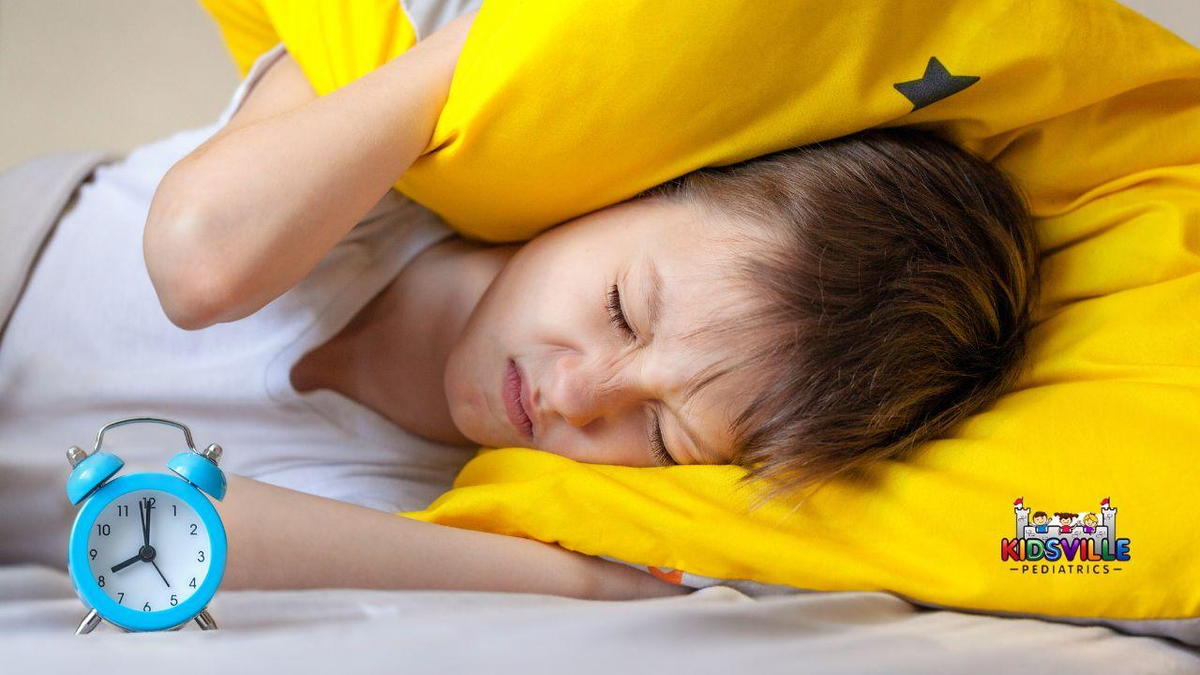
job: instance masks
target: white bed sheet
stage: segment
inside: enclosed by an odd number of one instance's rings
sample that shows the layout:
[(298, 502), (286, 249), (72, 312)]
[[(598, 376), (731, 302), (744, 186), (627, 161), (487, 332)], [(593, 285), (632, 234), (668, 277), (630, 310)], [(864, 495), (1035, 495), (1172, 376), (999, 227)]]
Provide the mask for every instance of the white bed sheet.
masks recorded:
[(201, 633), (194, 624), (176, 633), (124, 633), (105, 623), (89, 636), (71, 634), (84, 613), (65, 573), (41, 566), (0, 566), (0, 670), (13, 673), (168, 672), (175, 674), (224, 672), (355, 673), (532, 673), (566, 671), (573, 673), (801, 673), (1035, 673), (1110, 672), (1166, 674), (1200, 672), (1200, 654), (1169, 640), (1122, 635), (1110, 629), (921, 609), (882, 593), (813, 593), (753, 600), (728, 587), (710, 587), (687, 596), (627, 602), (584, 601), (541, 595), (467, 592), (337, 590), (220, 592), (210, 609), (222, 630)]

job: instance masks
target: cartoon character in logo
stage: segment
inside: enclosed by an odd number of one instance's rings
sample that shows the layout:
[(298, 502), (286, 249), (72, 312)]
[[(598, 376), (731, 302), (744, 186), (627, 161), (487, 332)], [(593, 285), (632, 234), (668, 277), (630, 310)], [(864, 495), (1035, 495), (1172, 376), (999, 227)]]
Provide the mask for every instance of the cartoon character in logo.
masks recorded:
[(1082, 528), (1084, 533), (1091, 534), (1095, 532), (1099, 521), (1096, 515), (1092, 513), (1085, 513), (1082, 518)]
[(1040, 533), (1048, 533), (1048, 529), (1049, 517), (1047, 513), (1043, 511), (1038, 511), (1033, 514), (1032, 521), (1035, 527), (1035, 532)]
[(1055, 515), (1059, 520), (1060, 532), (1063, 534), (1067, 534), (1071, 533), (1074, 520), (1078, 515), (1077, 513), (1067, 512), (1056, 512)]

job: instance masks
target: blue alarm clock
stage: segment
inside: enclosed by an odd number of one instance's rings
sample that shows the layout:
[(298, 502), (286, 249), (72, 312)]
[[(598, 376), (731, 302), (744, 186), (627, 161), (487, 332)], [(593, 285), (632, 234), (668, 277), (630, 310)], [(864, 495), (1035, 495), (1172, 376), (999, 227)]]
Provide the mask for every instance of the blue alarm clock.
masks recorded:
[[(73, 468), (65, 488), (72, 504), (83, 502), (71, 529), (68, 546), (68, 571), (80, 600), (90, 609), (75, 634), (89, 634), (103, 619), (126, 631), (151, 631), (177, 629), (194, 619), (204, 631), (218, 628), (207, 609), (223, 577), (226, 559), (227, 536), (219, 514), (206, 495), (220, 501), (226, 493), (226, 479), (218, 464), (222, 450), (216, 443), (197, 451), (189, 428), (177, 422), (148, 416), (118, 420), (100, 428), (91, 455), (74, 445), (66, 452)], [(143, 423), (161, 424), (181, 429), (189, 449), (173, 456), (166, 465), (174, 473), (138, 473), (112, 478), (125, 464), (117, 455), (101, 451), (105, 432), (120, 426)]]

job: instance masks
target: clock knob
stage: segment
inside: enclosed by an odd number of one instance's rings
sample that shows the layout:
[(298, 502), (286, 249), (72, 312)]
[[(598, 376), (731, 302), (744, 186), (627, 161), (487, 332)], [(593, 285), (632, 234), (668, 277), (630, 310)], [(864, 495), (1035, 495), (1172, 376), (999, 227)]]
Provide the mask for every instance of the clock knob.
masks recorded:
[(197, 452), (197, 453), (216, 464), (218, 464), (223, 452), (221, 446), (215, 443), (212, 443), (203, 450)]
[(70, 464), (73, 468), (79, 465), (79, 463), (88, 457), (87, 453), (79, 447), (74, 445), (67, 449), (67, 457)]

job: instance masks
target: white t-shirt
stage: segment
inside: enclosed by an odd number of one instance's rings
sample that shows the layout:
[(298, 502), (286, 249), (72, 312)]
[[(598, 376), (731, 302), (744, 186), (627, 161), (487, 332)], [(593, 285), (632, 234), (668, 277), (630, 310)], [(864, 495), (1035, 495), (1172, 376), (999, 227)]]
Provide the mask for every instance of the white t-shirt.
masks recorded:
[[(440, 445), (414, 436), (359, 403), (328, 389), (299, 393), (290, 385), (290, 368), (306, 353), (330, 339), (418, 253), (452, 233), (433, 212), (392, 191), (299, 284), (249, 318), (190, 332), (174, 327), (162, 312), (144, 265), (141, 238), (153, 193), (167, 169), (223, 126), (266, 68), (285, 52), (280, 44), (258, 59), (215, 125), (184, 131), (136, 149), (125, 158), (99, 168), (61, 218), (32, 275), (0, 346), (0, 563), (32, 559), (55, 563), (63, 558), (66, 528), (74, 511), (62, 492), (69, 467), (63, 452), (72, 443), (91, 450), (97, 429), (113, 420), (137, 416), (164, 417), (188, 424), (199, 447), (215, 442), (223, 445), (222, 469), (286, 487), (390, 511), (421, 509), (445, 489), (475, 448)], [(136, 425), (106, 433), (104, 447), (126, 460), (126, 471), (162, 471), (170, 455), (185, 448), (181, 432), (167, 427)]]

